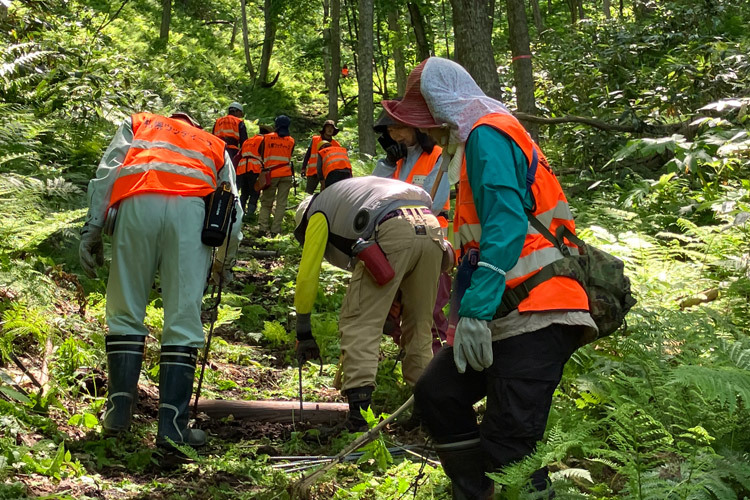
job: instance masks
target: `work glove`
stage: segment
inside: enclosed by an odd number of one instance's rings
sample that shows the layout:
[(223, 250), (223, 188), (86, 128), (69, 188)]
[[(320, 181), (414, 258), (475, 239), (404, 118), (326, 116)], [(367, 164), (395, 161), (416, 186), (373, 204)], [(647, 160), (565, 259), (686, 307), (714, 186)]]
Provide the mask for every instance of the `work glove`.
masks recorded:
[(386, 162), (394, 166), (398, 160), (406, 156), (406, 150), (402, 145), (391, 138), (389, 134), (385, 133), (378, 138), (378, 141), (386, 153)]
[(297, 341), (295, 349), (296, 357), (297, 361), (301, 364), (311, 359), (321, 359), (321, 354), (318, 346), (312, 334), (311, 327), (311, 313), (297, 315), (296, 330)]
[(102, 227), (87, 222), (84, 226), (81, 232), (79, 251), (80, 264), (87, 276), (93, 278), (97, 278), (96, 267), (104, 264), (102, 236)]
[(225, 266), (223, 262), (217, 258), (213, 263), (209, 280), (209, 284), (218, 286), (221, 280), (222, 287), (223, 286), (227, 285), (232, 281), (234, 276), (231, 270), (231, 266)]
[(461, 317), (456, 327), (453, 346), (454, 352), (454, 361), (459, 373), (465, 373), (467, 362), (475, 371), (480, 371), (491, 366), (493, 361), (492, 340), (492, 335), (487, 321), (468, 317)]

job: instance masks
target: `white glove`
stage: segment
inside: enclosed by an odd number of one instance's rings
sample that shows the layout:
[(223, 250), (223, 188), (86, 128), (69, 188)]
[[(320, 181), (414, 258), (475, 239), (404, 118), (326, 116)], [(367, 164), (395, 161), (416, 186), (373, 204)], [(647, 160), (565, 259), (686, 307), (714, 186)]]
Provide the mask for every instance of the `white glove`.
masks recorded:
[(227, 266), (225, 267), (223, 262), (216, 258), (213, 265), (211, 270), (211, 274), (209, 280), (209, 284), (218, 286), (221, 280), (222, 286), (229, 284), (233, 279), (233, 274), (231, 271), (231, 266)]
[(493, 361), (492, 340), (492, 335), (487, 321), (468, 317), (461, 317), (456, 327), (453, 347), (454, 351), (454, 361), (459, 373), (465, 373), (467, 362), (475, 371), (480, 371), (491, 366)]
[(79, 256), (80, 264), (86, 274), (91, 278), (97, 278), (96, 267), (103, 265), (103, 246), (101, 234), (102, 232), (102, 227), (91, 224), (87, 222), (84, 226), (81, 232), (79, 251)]

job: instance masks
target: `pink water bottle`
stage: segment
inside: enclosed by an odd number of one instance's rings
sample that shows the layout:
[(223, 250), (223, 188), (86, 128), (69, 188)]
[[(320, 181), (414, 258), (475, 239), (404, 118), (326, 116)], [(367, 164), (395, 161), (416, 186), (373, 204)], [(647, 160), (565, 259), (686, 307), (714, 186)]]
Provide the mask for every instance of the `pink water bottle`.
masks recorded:
[(381, 248), (375, 241), (366, 241), (360, 237), (352, 248), (353, 252), (356, 257), (363, 262), (367, 270), (379, 286), (383, 286), (392, 280), (395, 276), (395, 272)]

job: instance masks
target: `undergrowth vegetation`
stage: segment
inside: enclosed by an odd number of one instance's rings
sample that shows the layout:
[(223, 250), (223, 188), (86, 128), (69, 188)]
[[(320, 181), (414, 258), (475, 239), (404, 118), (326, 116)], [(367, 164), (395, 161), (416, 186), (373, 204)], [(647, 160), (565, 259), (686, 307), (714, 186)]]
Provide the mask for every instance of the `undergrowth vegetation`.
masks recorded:
[[(633, 128), (632, 132), (608, 132), (577, 123), (542, 127), (542, 145), (566, 187), (582, 238), (624, 259), (639, 302), (628, 316), (628, 330), (576, 351), (555, 395), (546, 438), (530, 458), (491, 475), (502, 498), (533, 498), (526, 485), (529, 474), (543, 465), (550, 467), (558, 498), (733, 499), (750, 497), (750, 136), (750, 71), (747, 3), (729, 1), (678, 1), (656, 2), (645, 18), (586, 19), (571, 28), (556, 4), (534, 46), (539, 113), (548, 116), (579, 115)], [(245, 67), (241, 37), (231, 46), (231, 29), (217, 21), (236, 19), (238, 2), (223, 0), (177, 2), (168, 46), (159, 46), (157, 24), (162, 4), (156, 0), (14, 1), (0, 24), (0, 380), (0, 498), (286, 498), (286, 489), (299, 475), (274, 468), (270, 455), (333, 455), (354, 438), (350, 434), (328, 443), (313, 426), (252, 425), (231, 419), (200, 422), (213, 437), (208, 450), (179, 473), (160, 472), (154, 465), (155, 408), (162, 306), (157, 282), (146, 315), (149, 336), (134, 434), (126, 441), (99, 435), (106, 383), (104, 346), (105, 268), (94, 281), (82, 274), (77, 257), (78, 233), (85, 214), (85, 186), (118, 123), (131, 112), (187, 110), (208, 127), (232, 100), (244, 102), (248, 127), (270, 123), (278, 113), (291, 115), (300, 159), (308, 136), (321, 125), (326, 107), (322, 81), (317, 3), (299, 2), (286, 11), (272, 66), (282, 76), (273, 88), (254, 86)], [(246, 239), (219, 312), (203, 393), (207, 398), (296, 400), (299, 378), (292, 359), (294, 283), (301, 250), (291, 237), (260, 238), (246, 225)], [(424, 436), (388, 433), (370, 445), (358, 459), (338, 466), (315, 487), (316, 498), (450, 498), (450, 486), (437, 463), (395, 453), (401, 444), (425, 445)], [(303, 367), (303, 389), (307, 401), (341, 401), (335, 386), (339, 348), (337, 319), (348, 275), (325, 264), (312, 325), (325, 360)], [(371, 424), (396, 408), (410, 395), (395, 361), (399, 348), (385, 339)], [(356, 109), (342, 109), (340, 141), (356, 149)], [(252, 7), (249, 26), (256, 60), (262, 38), (262, 11)], [(370, 172), (372, 160), (355, 160), (356, 176)], [(342, 87), (348, 98), (356, 94), (356, 83), (347, 80)], [(278, 258), (254, 257), (254, 250), (276, 250)], [(500, 74), (511, 102), (511, 73)], [(504, 59), (504, 33), (498, 37), (498, 60)], [(294, 222), (288, 214), (284, 228), (288, 235)]]

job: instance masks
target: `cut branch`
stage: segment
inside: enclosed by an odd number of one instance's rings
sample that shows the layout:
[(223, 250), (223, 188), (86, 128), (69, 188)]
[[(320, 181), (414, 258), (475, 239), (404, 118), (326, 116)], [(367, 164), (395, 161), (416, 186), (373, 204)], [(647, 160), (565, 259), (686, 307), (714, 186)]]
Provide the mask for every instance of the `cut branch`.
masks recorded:
[(398, 417), (402, 413), (413, 405), (414, 399), (412, 395), (406, 402), (387, 418), (380, 422), (366, 433), (356, 439), (335, 456), (331, 462), (318, 469), (310, 475), (302, 478), (291, 486), (292, 498), (306, 498), (308, 489), (324, 474), (333, 467), (344, 460), (346, 456), (361, 447), (377, 438), (381, 430)]

